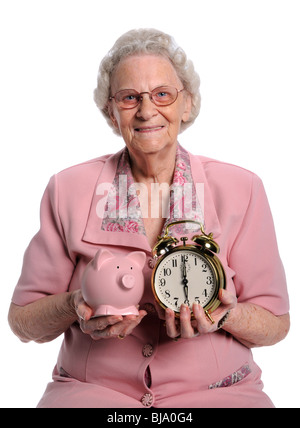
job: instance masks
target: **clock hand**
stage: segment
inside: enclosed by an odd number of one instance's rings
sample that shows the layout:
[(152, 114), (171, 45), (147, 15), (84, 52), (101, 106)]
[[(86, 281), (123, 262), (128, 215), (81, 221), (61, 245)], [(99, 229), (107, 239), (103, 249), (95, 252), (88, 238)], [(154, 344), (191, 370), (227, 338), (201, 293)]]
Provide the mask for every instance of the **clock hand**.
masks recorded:
[(184, 256), (183, 267), (183, 283), (186, 285), (188, 283), (186, 269), (186, 260)]
[(185, 303), (189, 304), (188, 297), (188, 282), (186, 270), (186, 261), (184, 257), (183, 268), (183, 279), (184, 289), (185, 299)]
[(185, 303), (189, 302), (188, 301), (188, 286), (186, 285), (184, 285), (184, 288), (185, 300), (186, 298)]

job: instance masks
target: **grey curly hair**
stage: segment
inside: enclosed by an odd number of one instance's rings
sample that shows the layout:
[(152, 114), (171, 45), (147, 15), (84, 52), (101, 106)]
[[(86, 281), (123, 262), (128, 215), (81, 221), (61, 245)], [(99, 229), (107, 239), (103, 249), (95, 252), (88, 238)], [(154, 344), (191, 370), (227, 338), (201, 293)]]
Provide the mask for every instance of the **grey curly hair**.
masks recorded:
[(200, 85), (200, 80), (199, 76), (195, 70), (192, 61), (188, 59), (183, 49), (179, 47), (171, 36), (155, 29), (135, 29), (124, 34), (117, 40), (112, 48), (103, 59), (100, 65), (98, 73), (97, 86), (94, 92), (94, 100), (99, 109), (106, 119), (108, 123), (114, 130), (118, 134), (120, 134), (113, 125), (108, 112), (108, 105), (111, 87), (111, 77), (114, 70), (122, 59), (131, 55), (138, 54), (154, 54), (166, 57), (172, 64), (185, 89), (191, 94), (192, 100), (192, 108), (189, 120), (181, 124), (181, 132), (191, 125), (199, 114), (201, 101), (199, 89)]

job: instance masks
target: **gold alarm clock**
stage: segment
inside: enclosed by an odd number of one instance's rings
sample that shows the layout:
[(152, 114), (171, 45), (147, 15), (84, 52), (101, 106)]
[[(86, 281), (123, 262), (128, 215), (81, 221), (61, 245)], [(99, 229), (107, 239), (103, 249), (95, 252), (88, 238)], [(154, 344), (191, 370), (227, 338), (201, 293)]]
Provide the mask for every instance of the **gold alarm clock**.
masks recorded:
[[(180, 311), (180, 306), (184, 304), (188, 305), (192, 313), (193, 302), (201, 305), (210, 321), (214, 322), (210, 315), (221, 303), (218, 298), (219, 290), (226, 288), (226, 279), (224, 269), (220, 261), (216, 255), (220, 250), (218, 245), (213, 239), (213, 234), (206, 235), (202, 223), (191, 220), (180, 220), (168, 224), (165, 233), (164, 237), (158, 237), (158, 241), (153, 249), (153, 256), (157, 261), (153, 271), (151, 280), (153, 293), (157, 301), (164, 309), (171, 308), (178, 318)], [(182, 236), (179, 240), (169, 234), (169, 229), (173, 226), (184, 223), (194, 223), (200, 226), (201, 235), (196, 235), (192, 237), (193, 244), (187, 244), (188, 237)]]

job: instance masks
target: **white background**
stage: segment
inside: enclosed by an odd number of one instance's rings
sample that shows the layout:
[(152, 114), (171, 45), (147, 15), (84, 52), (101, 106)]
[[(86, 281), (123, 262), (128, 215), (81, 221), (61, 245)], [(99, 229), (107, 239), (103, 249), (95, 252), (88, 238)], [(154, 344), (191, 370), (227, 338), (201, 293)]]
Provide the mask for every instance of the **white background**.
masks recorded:
[(39, 226), (39, 207), (41, 196), (51, 175), (66, 167), (103, 154), (115, 152), (123, 146), (122, 140), (114, 135), (92, 101), (99, 62), (118, 37), (132, 28), (153, 27), (171, 33), (193, 61), (201, 77), (202, 106), (200, 116), (194, 125), (180, 136), (180, 141), (189, 151), (240, 165), (255, 172), (263, 179), (273, 213), (281, 254), (287, 273), (291, 303), (292, 328), (287, 339), (273, 347), (254, 350), (256, 361), (262, 367), (265, 389), (277, 407), (299, 407), (299, 287), (299, 167), (298, 161), (300, 102), (300, 65), (299, 58), (300, 22), (299, 0), (291, 0), (153, 0), (146, 2), (131, 0), (0, 0), (1, 77), (0, 81), (1, 201), (1, 342), (1, 407), (35, 407), (51, 377), (61, 339), (48, 344), (23, 344), (10, 332), (6, 319), (12, 293), (20, 273), (24, 251)]

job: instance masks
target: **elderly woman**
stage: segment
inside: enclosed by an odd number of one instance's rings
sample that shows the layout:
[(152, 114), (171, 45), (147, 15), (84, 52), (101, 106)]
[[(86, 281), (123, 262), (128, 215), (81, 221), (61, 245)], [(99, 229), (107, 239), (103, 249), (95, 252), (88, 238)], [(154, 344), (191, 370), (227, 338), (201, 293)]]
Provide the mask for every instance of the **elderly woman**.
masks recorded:
[[(52, 177), (43, 197), (41, 207), (41, 228), (26, 250), (22, 273), (13, 295), (9, 318), (12, 331), (23, 341), (48, 342), (64, 333), (64, 339), (53, 374), (53, 382), (49, 383), (38, 407), (162, 407), (274, 407), (271, 401), (263, 391), (259, 368), (252, 359), (251, 347), (272, 345), (283, 339), (289, 330), (288, 299), (284, 272), (278, 252), (271, 214), (261, 181), (256, 175), (242, 168), (188, 153), (178, 142), (178, 134), (193, 123), (200, 110), (199, 79), (191, 62), (170, 36), (156, 30), (129, 31), (119, 39), (101, 63), (95, 95), (96, 103), (116, 133), (122, 136), (126, 147), (118, 153), (100, 157), (65, 170)], [(167, 213), (161, 208), (172, 199), (162, 191), (158, 199), (153, 184), (169, 184), (171, 189), (184, 183), (201, 184), (203, 188), (202, 204), (197, 203), (192, 218), (204, 222), (206, 231), (213, 234), (221, 249), (219, 256), (226, 274), (227, 287), (218, 294), (221, 304), (211, 315), (214, 324), (205, 314), (201, 305), (194, 303), (191, 307), (182, 304), (179, 319), (171, 309), (158, 309), (151, 288), (151, 275), (154, 264), (151, 249), (167, 223), (177, 218), (174, 200)], [(145, 291), (140, 303), (138, 315), (106, 315), (93, 318), (93, 309), (82, 299), (81, 284), (83, 271), (99, 249), (107, 249), (115, 255), (123, 255), (136, 250), (143, 251), (148, 259), (144, 267)], [(118, 204), (110, 204), (117, 197), (104, 186), (112, 183), (118, 195)], [(126, 177), (126, 189), (120, 183), (120, 176)], [(102, 277), (102, 286), (106, 284), (107, 278)], [(198, 196), (193, 193), (194, 203)]]

